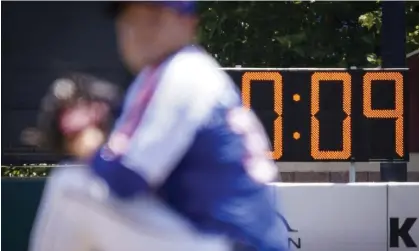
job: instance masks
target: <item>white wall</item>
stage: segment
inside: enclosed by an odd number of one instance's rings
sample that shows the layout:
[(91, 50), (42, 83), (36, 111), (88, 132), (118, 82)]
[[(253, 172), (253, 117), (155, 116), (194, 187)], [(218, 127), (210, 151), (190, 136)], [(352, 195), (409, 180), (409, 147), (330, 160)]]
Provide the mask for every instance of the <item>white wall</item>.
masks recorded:
[[(291, 250), (314, 251), (398, 251), (410, 251), (419, 250), (419, 183), (367, 183), (345, 184), (330, 184), (324, 183), (312, 184), (287, 183), (289, 184), (271, 184), (276, 195), (277, 210), (281, 212), (291, 228), (297, 231), (288, 233), (289, 242)], [(403, 225), (408, 217), (410, 222), (414, 221), (409, 230), (407, 224), (402, 230)], [(410, 239), (415, 247), (406, 247), (405, 240)], [(390, 238), (393, 238), (393, 247), (390, 247)], [(390, 221), (392, 217), (393, 226), (390, 230)], [(395, 225), (395, 221), (400, 224)]]

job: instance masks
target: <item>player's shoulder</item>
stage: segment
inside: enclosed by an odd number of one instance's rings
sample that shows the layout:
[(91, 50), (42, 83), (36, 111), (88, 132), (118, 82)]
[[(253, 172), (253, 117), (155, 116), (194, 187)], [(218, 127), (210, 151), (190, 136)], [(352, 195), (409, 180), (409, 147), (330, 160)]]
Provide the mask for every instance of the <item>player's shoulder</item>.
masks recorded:
[(209, 54), (202, 49), (194, 47), (189, 47), (182, 50), (174, 56), (170, 63), (168, 64), (166, 73), (178, 83), (174, 84), (184, 85), (193, 90), (198, 92), (198, 89), (207, 91), (216, 92), (227, 88), (232, 85), (232, 81), (228, 75), (223, 71), (217, 61)]
[(169, 85), (174, 89), (174, 92), (184, 94), (182, 96), (189, 100), (194, 99), (200, 99), (199, 103), (220, 101), (222, 99), (234, 99), (236, 102), (239, 98), (236, 88), (232, 80), (229, 76), (212, 56), (204, 50), (196, 46), (189, 46), (176, 54), (168, 63), (162, 77), (162, 80)]

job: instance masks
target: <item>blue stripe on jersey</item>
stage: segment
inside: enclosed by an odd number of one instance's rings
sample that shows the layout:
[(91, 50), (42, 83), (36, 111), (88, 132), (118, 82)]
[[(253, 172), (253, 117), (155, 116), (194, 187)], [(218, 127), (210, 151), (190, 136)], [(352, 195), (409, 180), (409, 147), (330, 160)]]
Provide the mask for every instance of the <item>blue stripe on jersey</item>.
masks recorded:
[(246, 153), (242, 137), (232, 132), (226, 120), (228, 109), (224, 107), (218, 107), (214, 111), (211, 121), (197, 133), (195, 141), (187, 153), (161, 189), (159, 193), (168, 204), (189, 220), (200, 230), (207, 233), (224, 234), (236, 240), (245, 242), (261, 251), (281, 251), (286, 250), (283, 245), (283, 240), (278, 236), (284, 236), (280, 232), (276, 234), (271, 231), (281, 231), (278, 226), (283, 226), (276, 214), (268, 186), (255, 182), (245, 171), (243, 163)]

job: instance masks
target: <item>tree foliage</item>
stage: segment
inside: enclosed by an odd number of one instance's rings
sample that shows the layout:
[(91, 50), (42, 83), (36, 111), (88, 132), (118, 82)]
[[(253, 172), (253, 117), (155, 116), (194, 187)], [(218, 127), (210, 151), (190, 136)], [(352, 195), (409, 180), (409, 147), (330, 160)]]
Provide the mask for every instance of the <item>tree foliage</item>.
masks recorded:
[[(200, 2), (201, 14), (201, 23), (199, 37), (205, 47), (226, 67), (231, 67), (237, 65), (259, 67), (323, 67), (376, 66), (380, 64), (377, 51), (379, 47), (379, 37), (381, 25), (381, 10), (379, 2), (345, 2), (341, 1), (327, 2), (303, 2), (299, 1), (287, 2), (220, 2)], [(414, 8), (418, 6), (418, 2), (406, 2), (407, 32), (407, 44), (408, 52), (418, 47), (419, 15)]]

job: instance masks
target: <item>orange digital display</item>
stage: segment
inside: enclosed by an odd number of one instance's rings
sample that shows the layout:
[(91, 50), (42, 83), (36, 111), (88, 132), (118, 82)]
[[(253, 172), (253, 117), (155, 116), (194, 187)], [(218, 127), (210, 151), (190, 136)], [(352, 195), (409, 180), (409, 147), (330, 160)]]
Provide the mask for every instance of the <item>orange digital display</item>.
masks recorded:
[[(407, 160), (408, 156), (405, 141), (406, 134), (404, 130), (406, 121), (404, 114), (406, 103), (403, 97), (405, 92), (403, 75), (405, 71), (383, 70), (297, 70), (291, 71), (285, 70), (254, 70), (239, 69), (227, 71), (241, 90), (242, 101), (244, 107), (254, 110), (261, 120), (270, 136), (272, 144), (272, 150), (269, 154), (273, 159), (281, 161), (346, 161)], [(391, 83), (394, 88), (389, 88), (380, 81)], [(321, 120), (317, 117), (322, 113), (328, 115)], [(391, 127), (384, 120), (394, 122)], [(379, 107), (373, 104), (383, 105), (386, 107)], [(271, 107), (269, 112), (266, 107)]]

